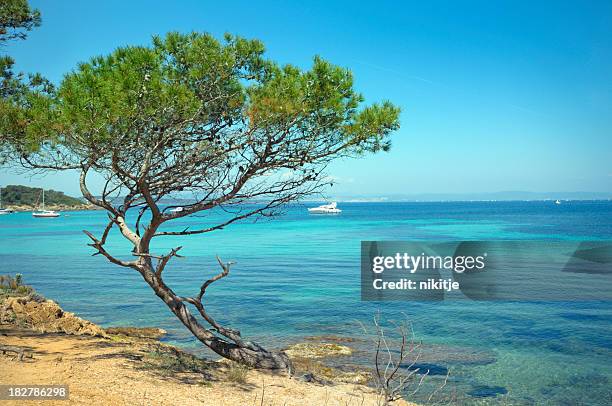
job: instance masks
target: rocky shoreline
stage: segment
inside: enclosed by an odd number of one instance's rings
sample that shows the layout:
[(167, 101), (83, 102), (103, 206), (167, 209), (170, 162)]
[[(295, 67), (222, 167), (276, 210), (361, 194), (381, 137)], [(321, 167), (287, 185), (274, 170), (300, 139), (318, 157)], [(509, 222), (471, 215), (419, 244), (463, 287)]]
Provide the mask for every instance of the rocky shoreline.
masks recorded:
[(63, 311), (59, 305), (53, 301), (41, 297), (37, 295), (30, 295), (22, 297), (8, 297), (0, 304), (0, 323), (25, 327), (44, 333), (62, 333), (76, 335), (87, 335), (99, 337), (108, 337), (107, 333), (100, 327), (89, 321), (80, 318), (72, 313)]

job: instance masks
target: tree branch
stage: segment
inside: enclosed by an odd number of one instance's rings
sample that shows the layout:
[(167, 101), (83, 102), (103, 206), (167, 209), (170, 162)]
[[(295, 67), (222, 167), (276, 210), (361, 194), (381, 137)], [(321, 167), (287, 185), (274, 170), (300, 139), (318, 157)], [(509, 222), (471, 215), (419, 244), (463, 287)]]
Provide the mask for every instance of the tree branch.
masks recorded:
[[(104, 256), (111, 262), (117, 265), (125, 267), (136, 268), (137, 263), (133, 261), (124, 261), (117, 258), (108, 253), (103, 247), (104, 243), (103, 241), (96, 238), (93, 234), (86, 230), (82, 230), (93, 242), (88, 245), (97, 249), (97, 251), (94, 255), (102, 254)], [(105, 239), (107, 233), (108, 233), (105, 229), (105, 234), (103, 238)]]

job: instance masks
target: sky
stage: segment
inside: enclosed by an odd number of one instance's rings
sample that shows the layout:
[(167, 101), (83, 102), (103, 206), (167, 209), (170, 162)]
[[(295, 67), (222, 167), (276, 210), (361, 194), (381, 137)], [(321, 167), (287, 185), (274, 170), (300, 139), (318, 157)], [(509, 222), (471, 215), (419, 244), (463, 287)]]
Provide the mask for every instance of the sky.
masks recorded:
[[(149, 45), (151, 36), (172, 31), (206, 31), (220, 38), (226, 32), (264, 41), (269, 57), (281, 63), (291, 63), (308, 69), (315, 54), (354, 71), (356, 89), (370, 102), (389, 100), (402, 108), (401, 129), (392, 135), (392, 151), (356, 160), (341, 160), (327, 170), (337, 181), (331, 193), (346, 195), (373, 195), (435, 193), (474, 193), (507, 191), (612, 192), (612, 2), (608, 1), (395, 1), (267, 1), (103, 1), (30, 1), (42, 13), (43, 23), (25, 41), (13, 42), (0, 50), (14, 56), (18, 70), (41, 73), (57, 83), (81, 61), (111, 52), (121, 45)], [(73, 174), (50, 174), (42, 178), (6, 170), (0, 172), (0, 185), (15, 183), (52, 188), (79, 196), (77, 181)]]

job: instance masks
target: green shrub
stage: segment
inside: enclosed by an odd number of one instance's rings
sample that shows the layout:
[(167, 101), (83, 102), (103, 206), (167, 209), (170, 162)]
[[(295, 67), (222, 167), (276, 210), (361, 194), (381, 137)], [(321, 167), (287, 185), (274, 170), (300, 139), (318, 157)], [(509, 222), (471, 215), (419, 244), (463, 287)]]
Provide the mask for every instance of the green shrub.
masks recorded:
[(242, 384), (246, 383), (249, 369), (247, 366), (234, 362), (228, 362), (228, 368), (226, 374), (226, 379), (231, 382), (236, 383)]
[(18, 286), (16, 290), (15, 290), (17, 294), (23, 295), (27, 295), (31, 293), (33, 289), (29, 286), (21, 285), (22, 286)]
[(144, 358), (145, 369), (154, 369), (163, 374), (172, 375), (178, 372), (189, 372), (202, 373), (207, 370), (206, 362), (192, 355), (178, 351), (164, 348), (159, 348), (148, 353)]
[[(13, 296), (22, 296), (35, 295), (35, 290), (31, 286), (23, 284), (23, 274), (16, 274), (14, 278), (9, 275), (0, 275), (0, 299)], [(39, 299), (45, 300), (40, 295), (36, 295), (38, 300)]]

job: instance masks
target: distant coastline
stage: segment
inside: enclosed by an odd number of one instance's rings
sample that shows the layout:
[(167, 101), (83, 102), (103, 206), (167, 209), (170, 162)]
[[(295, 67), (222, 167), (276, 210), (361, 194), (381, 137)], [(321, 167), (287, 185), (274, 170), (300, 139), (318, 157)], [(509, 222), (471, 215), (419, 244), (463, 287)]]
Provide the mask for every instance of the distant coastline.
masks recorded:
[(332, 198), (327, 200), (315, 200), (303, 201), (306, 203), (317, 203), (330, 201), (334, 201), (344, 203), (484, 203), (489, 202), (493, 203), (512, 202), (554, 202), (558, 200), (562, 202), (593, 202), (600, 201), (604, 202), (612, 200), (612, 198), (588, 199), (557, 199), (552, 198), (544, 199), (458, 199), (436, 200), (416, 200), (406, 199), (402, 200), (398, 199), (357, 199)]
[[(540, 192), (518, 191), (501, 191), (499, 192), (464, 193), (420, 193), (406, 194), (400, 193), (380, 195), (370, 194), (330, 194), (302, 200), (302, 204), (310, 204), (334, 201), (344, 203), (434, 203), (457, 202), (538, 202), (553, 202), (557, 200), (562, 202), (577, 201), (612, 201), (612, 192)], [(2, 207), (19, 212), (25, 212), (37, 210), (41, 207), (39, 200), (41, 189), (20, 185), (2, 186)], [(100, 210), (100, 208), (90, 204), (81, 197), (72, 197), (63, 192), (46, 189), (46, 208), (50, 210), (63, 211), (73, 211)], [(188, 194), (173, 198), (165, 198), (160, 201), (160, 205), (177, 206), (186, 206), (195, 202)], [(250, 203), (262, 203), (259, 201), (253, 201)]]
[(557, 200), (566, 201), (593, 201), (600, 200), (605, 201), (612, 200), (612, 192), (540, 192), (518, 191), (503, 191), (499, 192), (465, 193), (433, 193), (397, 194), (376, 195), (372, 194), (352, 195), (330, 194), (330, 199), (335, 201), (344, 202), (366, 202), (370, 203), (377, 202), (480, 202), (511, 201), (553, 201)]
[[(83, 203), (82, 204), (76, 205), (49, 204), (45, 205), (46, 210), (61, 211), (84, 211), (103, 210), (96, 206)], [(39, 210), (39, 207), (34, 205), (20, 205), (8, 204), (2, 206), (15, 212), (30, 212), (34, 211)]]
[(39, 210), (44, 202), (45, 209), (58, 211), (81, 210), (92, 210), (96, 207), (79, 198), (68, 196), (63, 192), (59, 191), (45, 189), (45, 200), (42, 199), (42, 188), (34, 188), (22, 185), (7, 185), (0, 189), (1, 194), (0, 207), (9, 209), (17, 212)]

